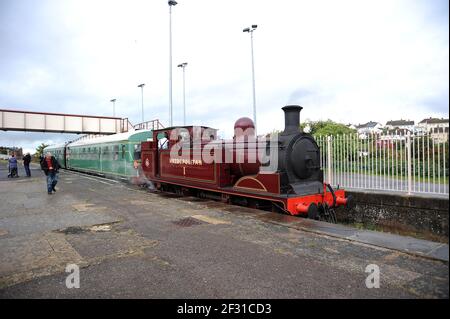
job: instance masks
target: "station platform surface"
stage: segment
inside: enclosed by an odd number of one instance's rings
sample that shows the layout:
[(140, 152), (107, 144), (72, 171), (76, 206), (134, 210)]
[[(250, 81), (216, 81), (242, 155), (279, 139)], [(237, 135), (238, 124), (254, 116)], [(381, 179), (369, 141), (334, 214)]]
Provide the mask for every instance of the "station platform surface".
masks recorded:
[[(449, 298), (448, 245), (389, 234), (360, 230), (342, 225), (336, 225), (251, 209), (196, 198), (152, 193), (145, 189), (117, 181), (62, 170), (56, 193), (49, 196), (46, 191), (45, 175), (34, 165), (31, 178), (26, 178), (21, 167), (18, 179), (8, 179), (5, 163), (0, 162), (0, 298)], [(68, 275), (65, 271), (66, 264), (77, 264), (80, 268), (80, 288), (67, 289), (65, 282)], [(380, 288), (366, 288), (367, 265), (377, 265), (380, 270)]]

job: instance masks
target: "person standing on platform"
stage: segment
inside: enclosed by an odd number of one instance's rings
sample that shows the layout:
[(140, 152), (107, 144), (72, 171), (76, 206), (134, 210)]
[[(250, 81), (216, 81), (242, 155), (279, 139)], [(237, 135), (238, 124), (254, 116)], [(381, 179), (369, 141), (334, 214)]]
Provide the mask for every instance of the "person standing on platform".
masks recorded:
[(11, 178), (15, 177), (19, 177), (18, 172), (18, 165), (17, 160), (15, 156), (15, 154), (12, 154), (10, 158), (8, 160), (9, 173), (8, 177), (12, 177)]
[(44, 172), (47, 177), (47, 190), (49, 195), (53, 193), (51, 192), (56, 192), (56, 188), (55, 187), (57, 183), (58, 179), (58, 171), (60, 167), (60, 165), (56, 158), (49, 152), (48, 151), (46, 155), (41, 162), (41, 168)]
[(30, 167), (31, 157), (30, 153), (27, 153), (23, 158), (23, 163), (24, 167), (27, 177), (31, 177)]

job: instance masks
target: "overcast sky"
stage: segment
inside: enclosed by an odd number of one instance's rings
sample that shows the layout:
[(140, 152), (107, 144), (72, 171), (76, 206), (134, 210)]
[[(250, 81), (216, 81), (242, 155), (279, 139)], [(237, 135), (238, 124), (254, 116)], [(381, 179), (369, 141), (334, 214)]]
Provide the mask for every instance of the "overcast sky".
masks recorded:
[[(300, 119), (330, 119), (341, 122), (358, 124), (372, 120), (382, 122), (401, 118), (419, 121), (428, 116), (448, 117), (449, 97), (449, 0), (318, 0), (312, 1), (266, 0), (179, 0), (172, 12), (173, 40), (173, 85), (174, 125), (182, 124), (182, 70), (176, 67), (180, 62), (188, 62), (186, 69), (186, 88), (187, 120), (189, 124), (200, 124), (218, 128), (224, 137), (231, 134), (234, 121), (241, 116), (252, 116), (252, 95), (250, 35), (241, 31), (252, 24), (258, 24), (254, 37), (258, 133), (269, 132), (283, 127), (283, 115), (280, 108), (287, 104), (298, 104), (304, 107)], [(166, 0), (0, 0), (0, 108), (98, 115), (113, 115), (110, 99), (116, 98), (116, 114), (137, 123), (141, 117), (139, 83), (145, 83), (144, 92), (145, 120), (158, 118), (168, 126), (169, 76), (169, 10)], [(22, 146), (28, 150), (43, 142), (56, 142), (71, 138), (67, 135), (49, 134), (0, 132), (0, 145)]]

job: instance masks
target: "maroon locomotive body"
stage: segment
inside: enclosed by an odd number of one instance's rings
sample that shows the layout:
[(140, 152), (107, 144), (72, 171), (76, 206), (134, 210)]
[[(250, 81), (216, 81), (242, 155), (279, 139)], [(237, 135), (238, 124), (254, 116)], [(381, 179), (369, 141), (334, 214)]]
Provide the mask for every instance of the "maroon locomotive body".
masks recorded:
[[(335, 190), (323, 181), (323, 173), (320, 166), (319, 155), (320, 150), (312, 136), (299, 130), (300, 114), (301, 106), (287, 106), (282, 109), (285, 113), (285, 128), (275, 141), (257, 140), (254, 136), (254, 124), (249, 118), (240, 118), (235, 125), (235, 135), (232, 140), (217, 139), (217, 130), (206, 126), (199, 127), (189, 126), (165, 128), (153, 131), (153, 141), (141, 143), (141, 161), (144, 175), (159, 190), (193, 194), (247, 206), (281, 211), (293, 215), (299, 215), (316, 219), (329, 213), (339, 206), (349, 207), (352, 203), (351, 198), (345, 196), (345, 191), (341, 189)], [(261, 163), (261, 153), (265, 156), (266, 161)]]

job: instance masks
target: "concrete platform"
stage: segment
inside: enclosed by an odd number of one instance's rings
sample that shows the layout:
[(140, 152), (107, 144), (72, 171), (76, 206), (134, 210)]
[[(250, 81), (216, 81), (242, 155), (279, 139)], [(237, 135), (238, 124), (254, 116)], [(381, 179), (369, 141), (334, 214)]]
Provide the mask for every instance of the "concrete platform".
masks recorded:
[[(44, 175), (38, 170), (32, 170), (33, 178), (6, 179), (5, 169), (0, 161), (0, 298), (448, 298), (448, 246), (403, 237), (360, 230), (223, 204), (218, 202), (151, 193), (146, 190), (118, 182), (70, 172), (61, 172), (57, 193), (51, 196), (46, 193)], [(80, 288), (68, 289), (65, 284), (66, 277), (65, 266), (73, 262), (80, 266)], [(380, 288), (367, 289), (365, 282), (367, 275), (365, 269), (371, 263), (380, 267)]]
[(449, 262), (449, 248), (448, 244), (424, 240), (406, 236), (402, 236), (390, 233), (365, 230), (338, 224), (332, 224), (324, 222), (294, 217), (294, 216), (277, 215), (273, 213), (268, 213), (257, 217), (258, 218), (273, 223), (301, 230), (330, 236), (357, 242), (394, 250), (409, 254)]

